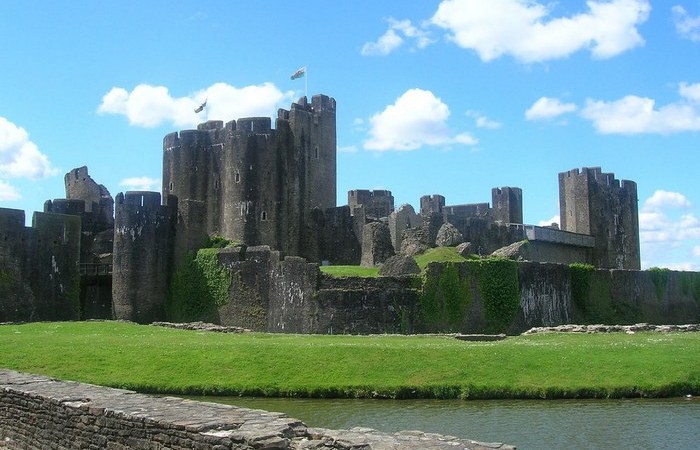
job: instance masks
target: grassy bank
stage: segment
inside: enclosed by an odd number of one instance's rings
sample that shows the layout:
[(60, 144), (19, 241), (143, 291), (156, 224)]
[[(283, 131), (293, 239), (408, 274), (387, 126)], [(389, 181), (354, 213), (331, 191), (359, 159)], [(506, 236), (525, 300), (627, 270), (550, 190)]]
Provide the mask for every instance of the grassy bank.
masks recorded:
[(497, 342), (471, 343), (438, 336), (343, 336), (247, 334), (238, 335), (186, 331), (114, 322), (80, 322), (76, 323), (40, 323), (0, 326), (0, 367), (61, 378), (152, 393), (227, 395), (339, 397), (536, 398), (617, 397), (700, 395), (700, 333), (659, 334), (655, 333), (582, 335), (566, 334), (547, 334), (513, 337)]

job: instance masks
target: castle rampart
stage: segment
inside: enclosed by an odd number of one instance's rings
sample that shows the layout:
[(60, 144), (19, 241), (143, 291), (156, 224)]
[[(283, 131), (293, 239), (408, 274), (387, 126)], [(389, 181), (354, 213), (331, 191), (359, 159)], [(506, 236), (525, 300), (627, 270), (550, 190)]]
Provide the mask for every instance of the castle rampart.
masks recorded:
[(115, 318), (143, 323), (164, 320), (165, 316), (164, 308), (173, 264), (172, 254), (175, 241), (175, 226), (177, 214), (177, 202), (175, 198), (166, 196), (166, 203), (161, 206), (161, 195), (156, 192), (140, 192), (137, 191), (117, 194), (114, 239), (113, 281), (112, 297)]
[(390, 190), (363, 190), (359, 189), (348, 191), (348, 205), (352, 211), (360, 207), (364, 208), (366, 216), (376, 219), (388, 217), (394, 209), (394, 198)]
[(35, 212), (32, 219), (32, 227), (25, 227), (25, 211), (4, 208), (0, 208), (0, 321), (78, 320), (80, 316), (79, 294), (80, 278), (78, 263), (80, 255), (80, 217), (61, 214)]

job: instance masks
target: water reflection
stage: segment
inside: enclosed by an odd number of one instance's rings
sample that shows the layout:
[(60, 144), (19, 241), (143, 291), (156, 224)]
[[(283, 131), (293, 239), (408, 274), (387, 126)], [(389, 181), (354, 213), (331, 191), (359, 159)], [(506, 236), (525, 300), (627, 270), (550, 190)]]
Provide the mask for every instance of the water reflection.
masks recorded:
[(654, 449), (680, 449), (695, 450), (700, 448), (700, 399), (568, 400), (465, 401), (425, 400), (365, 400), (269, 399), (229, 397), (219, 398), (207, 397), (198, 399), (225, 403), (243, 407), (283, 412), (304, 422), (309, 426), (331, 428), (368, 427), (388, 432), (411, 429), (416, 429), (489, 442), (497, 441), (517, 445), (519, 449), (609, 449), (613, 448)]

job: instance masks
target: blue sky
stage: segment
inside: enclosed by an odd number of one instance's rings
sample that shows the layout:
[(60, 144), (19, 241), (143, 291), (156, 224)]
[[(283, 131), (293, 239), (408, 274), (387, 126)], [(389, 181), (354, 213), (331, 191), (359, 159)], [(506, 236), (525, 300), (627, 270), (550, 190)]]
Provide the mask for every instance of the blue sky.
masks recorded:
[[(337, 100), (338, 174), (338, 205), (346, 204), (349, 189), (390, 189), (399, 205), (408, 202), (417, 208), (420, 195), (441, 193), (449, 204), (489, 202), (491, 187), (516, 186), (523, 189), (525, 223), (550, 223), (559, 214), (557, 173), (576, 168), (597, 166), (638, 183), (643, 268), (654, 266), (700, 271), (700, 191), (697, 176), (700, 159), (700, 0), (649, 1), (645, 0), (567, 1), (504, 0), (304, 1), (35, 1), (4, 0), (0, 6), (0, 206), (25, 210), (29, 218), (48, 199), (64, 197), (63, 175), (72, 168), (87, 165), (93, 178), (113, 194), (134, 189), (160, 190), (163, 135), (192, 127), (206, 119), (230, 120), (250, 116), (271, 116), (304, 94), (326, 93)], [(307, 79), (290, 80), (291, 73), (306, 65)], [(194, 115), (194, 108), (208, 97), (205, 112)]]

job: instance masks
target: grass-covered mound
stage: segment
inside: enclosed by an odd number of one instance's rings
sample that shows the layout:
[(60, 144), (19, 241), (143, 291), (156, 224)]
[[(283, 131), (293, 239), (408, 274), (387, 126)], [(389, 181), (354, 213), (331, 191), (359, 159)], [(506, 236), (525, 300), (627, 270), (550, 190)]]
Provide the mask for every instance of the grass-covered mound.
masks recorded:
[(463, 342), (449, 337), (431, 336), (326, 336), (322, 335), (232, 334), (186, 331), (116, 322), (67, 322), (0, 326), (0, 367), (65, 379), (154, 393), (185, 394), (329, 397), (536, 398), (614, 397), (700, 395), (700, 333), (655, 333), (578, 335), (574, 334), (541, 334), (513, 337), (497, 342)]
[[(414, 258), (421, 270), (424, 270), (430, 262), (460, 262), (468, 261), (457, 252), (456, 247), (435, 247), (427, 250), (425, 253), (418, 255)], [(379, 276), (379, 267), (347, 266), (337, 266), (332, 265), (328, 266), (320, 266), (322, 272), (335, 277), (375, 277)]]
[(339, 266), (330, 265), (320, 267), (321, 272), (336, 277), (379, 277), (379, 267), (350, 266), (346, 265), (337, 265)]
[(462, 262), (468, 260), (462, 256), (457, 252), (456, 247), (437, 247), (435, 248), (431, 248), (414, 258), (421, 270), (424, 270), (430, 262)]

